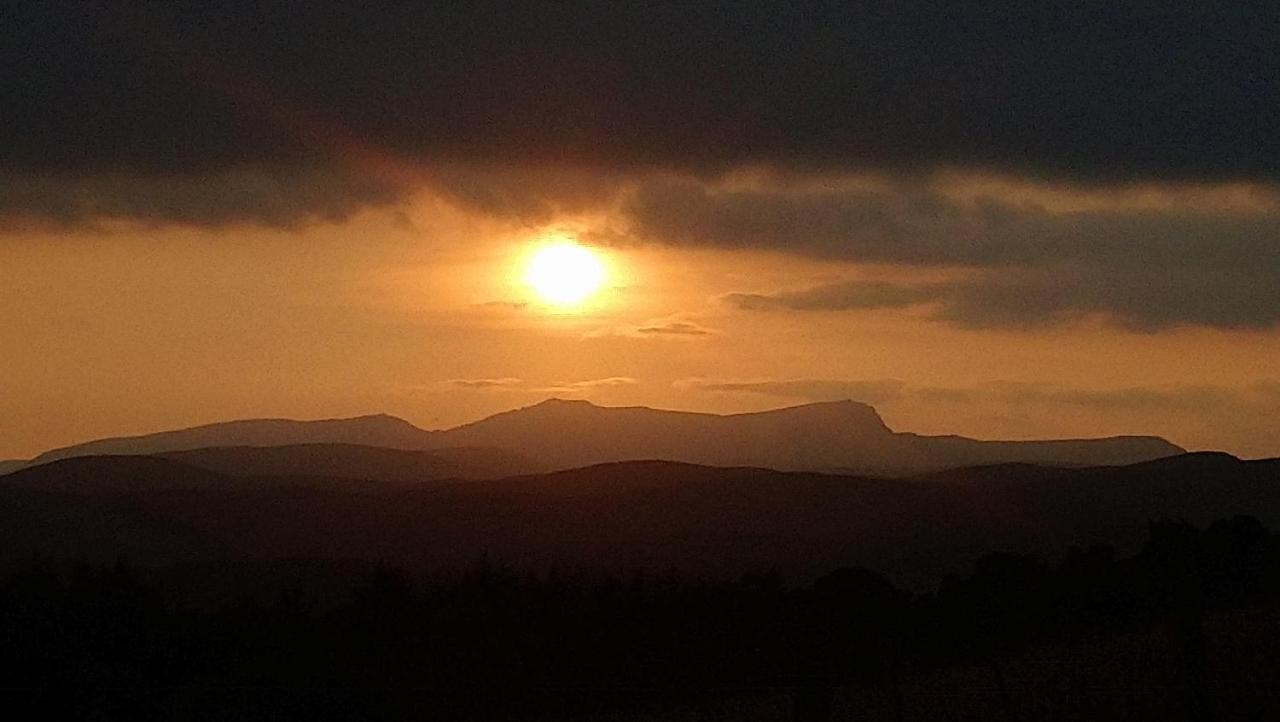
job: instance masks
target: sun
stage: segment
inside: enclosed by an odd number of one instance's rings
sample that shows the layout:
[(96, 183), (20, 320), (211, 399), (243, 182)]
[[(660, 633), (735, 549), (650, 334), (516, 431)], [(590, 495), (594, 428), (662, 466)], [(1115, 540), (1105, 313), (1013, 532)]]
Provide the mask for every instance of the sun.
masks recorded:
[(525, 280), (543, 301), (560, 308), (572, 308), (580, 305), (600, 289), (606, 278), (605, 266), (598, 256), (590, 250), (571, 242), (558, 242), (538, 250), (532, 257), (527, 268)]

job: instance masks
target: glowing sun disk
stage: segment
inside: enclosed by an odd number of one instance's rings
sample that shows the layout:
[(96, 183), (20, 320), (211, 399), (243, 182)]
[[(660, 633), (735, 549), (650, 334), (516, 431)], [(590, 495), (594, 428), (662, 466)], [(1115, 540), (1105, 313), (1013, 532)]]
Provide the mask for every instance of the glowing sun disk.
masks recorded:
[(532, 258), (527, 269), (526, 281), (543, 300), (554, 305), (564, 307), (578, 305), (598, 290), (605, 280), (605, 268), (599, 258), (590, 250), (572, 243), (558, 243), (539, 250)]

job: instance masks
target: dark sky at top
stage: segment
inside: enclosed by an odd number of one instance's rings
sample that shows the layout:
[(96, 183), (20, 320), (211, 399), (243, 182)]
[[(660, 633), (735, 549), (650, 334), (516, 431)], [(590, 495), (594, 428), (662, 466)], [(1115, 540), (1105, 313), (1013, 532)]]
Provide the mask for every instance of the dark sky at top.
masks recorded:
[(916, 170), (951, 165), (1075, 180), (1274, 179), (1280, 166), (1280, 6), (1269, 0), (1222, 2), (1064, 2), (612, 3), (407, 3), (388, 6), (317, 0), (312, 2), (6, 3), (1, 11), (0, 166), (5, 171), (188, 173), (250, 165), (305, 166), (326, 162), (334, 137), (350, 138), (404, 158), (495, 161), (527, 160), (713, 171), (749, 162), (808, 168)]

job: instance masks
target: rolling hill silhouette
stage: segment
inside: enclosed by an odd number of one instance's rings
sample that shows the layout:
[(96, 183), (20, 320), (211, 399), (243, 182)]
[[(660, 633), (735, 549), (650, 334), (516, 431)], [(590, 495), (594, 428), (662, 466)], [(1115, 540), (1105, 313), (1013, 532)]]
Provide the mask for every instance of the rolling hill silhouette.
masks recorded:
[(262, 420), (235, 421), (140, 436), (105, 439), (46, 452), (28, 463), (36, 464), (70, 457), (109, 454), (166, 454), (218, 447), (261, 447), (333, 445), (329, 450), (283, 452), (271, 461), (259, 452), (221, 452), (212, 469), (243, 468), (273, 473), (292, 464), (301, 473), (315, 473), (326, 463), (347, 473), (363, 464), (379, 465), (381, 476), (408, 477), (428, 461), (406, 457), (374, 459), (357, 447), (439, 452), (461, 448), (494, 449), (494, 468), (473, 456), (450, 475), (472, 478), (577, 467), (620, 461), (656, 459), (714, 466), (748, 466), (774, 469), (883, 474), (906, 474), (968, 466), (1005, 463), (1029, 463), (1069, 467), (1136, 463), (1182, 453), (1183, 449), (1155, 436), (1130, 436), (1095, 439), (1035, 441), (985, 441), (956, 436), (926, 436), (892, 431), (871, 406), (851, 401), (816, 403), (762, 412), (726, 415), (658, 410), (645, 407), (599, 407), (587, 401), (553, 400), (498, 414), (476, 422), (441, 431), (426, 431), (398, 418), (382, 415), (318, 421)]
[(1132, 551), (1146, 535), (1150, 520), (1173, 518), (1200, 524), (1245, 513), (1280, 527), (1280, 460), (1246, 462), (1224, 454), (1190, 454), (1130, 466), (1068, 469), (1002, 464), (897, 479), (701, 466), (668, 462), (626, 462), (488, 481), (416, 486), (340, 483), (328, 477), (233, 477), (164, 458), (92, 457), (62, 460), (0, 477), (0, 523), (8, 532), (0, 561), (13, 564), (36, 557), (111, 562), (122, 556), (142, 565), (200, 561), (261, 561), (299, 558), (384, 561), (416, 568), (461, 568), (481, 557), (520, 569), (545, 571), (552, 568), (673, 569), (720, 579), (766, 568), (801, 577), (843, 566), (869, 566), (911, 585), (928, 586), (991, 549), (1053, 555), (1072, 544), (1107, 542)]
[(148, 456), (109, 455), (74, 457), (31, 466), (2, 477), (4, 488), (17, 488), (60, 493), (86, 494), (119, 493), (204, 489), (229, 487), (231, 480), (220, 474), (176, 461)]
[(160, 456), (197, 467), (236, 477), (290, 476), (295, 477), (328, 477), (375, 481), (393, 484), (418, 484), (460, 479), (486, 479), (506, 477), (541, 470), (539, 462), (502, 449), (492, 448), (451, 447), (422, 451), (347, 444), (328, 444), (316, 443), (281, 446), (231, 446), (168, 452)]

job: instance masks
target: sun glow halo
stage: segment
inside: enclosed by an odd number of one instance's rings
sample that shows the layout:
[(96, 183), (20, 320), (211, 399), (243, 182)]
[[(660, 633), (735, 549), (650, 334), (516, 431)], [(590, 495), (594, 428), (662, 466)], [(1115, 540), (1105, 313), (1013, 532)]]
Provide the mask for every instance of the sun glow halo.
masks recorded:
[(527, 268), (526, 280), (541, 299), (554, 306), (565, 308), (580, 305), (603, 285), (606, 273), (604, 265), (594, 252), (571, 242), (559, 242), (540, 249), (533, 256)]

